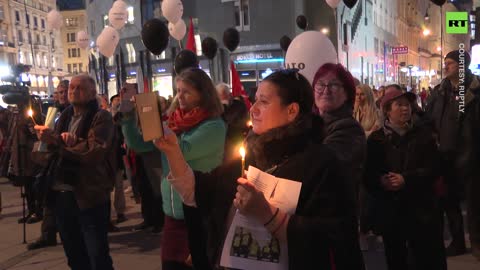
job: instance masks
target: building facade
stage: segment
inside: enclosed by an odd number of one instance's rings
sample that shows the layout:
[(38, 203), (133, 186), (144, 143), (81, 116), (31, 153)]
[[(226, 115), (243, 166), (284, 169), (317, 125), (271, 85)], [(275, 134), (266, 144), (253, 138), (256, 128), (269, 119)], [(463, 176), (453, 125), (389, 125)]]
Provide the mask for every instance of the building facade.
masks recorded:
[(31, 84), (31, 93), (43, 96), (52, 94), (54, 89), (64, 74), (63, 69), (63, 53), (59, 30), (51, 30), (47, 28), (46, 18), (49, 11), (56, 8), (56, 4), (55, 0), (13, 0), (8, 2), (8, 10), (11, 20), (13, 35), (13, 41), (17, 49), (17, 63), (23, 64), (32, 66), (26, 80), (30, 80)]
[(1, 72), (3, 76), (5, 72), (10, 67), (17, 63), (17, 49), (14, 40), (14, 36), (13, 32), (14, 26), (11, 19), (11, 14), (7, 0), (2, 0), (0, 3), (0, 62)]
[(61, 29), (61, 39), (63, 46), (63, 56), (64, 54), (63, 68), (68, 74), (65, 78), (69, 78), (76, 74), (88, 72), (89, 54), (90, 46), (86, 49), (82, 49), (77, 45), (76, 36), (79, 31), (87, 31), (87, 26), (86, 9), (79, 9), (77, 10), (63, 10), (61, 13), (64, 19), (64, 25)]

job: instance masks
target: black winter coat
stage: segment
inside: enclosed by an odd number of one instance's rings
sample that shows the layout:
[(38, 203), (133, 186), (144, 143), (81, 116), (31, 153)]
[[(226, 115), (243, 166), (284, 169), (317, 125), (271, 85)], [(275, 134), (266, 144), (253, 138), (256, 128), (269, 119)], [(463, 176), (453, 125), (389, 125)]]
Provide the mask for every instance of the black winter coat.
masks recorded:
[[(408, 212), (408, 216), (413, 216), (415, 220), (433, 220), (437, 218), (435, 210), (437, 206), (434, 191), (434, 183), (439, 173), (439, 157), (436, 142), (430, 127), (421, 122), (417, 122), (407, 133), (401, 136), (387, 126), (372, 133), (368, 139), (368, 155), (365, 174), (365, 183), (371, 194), (377, 198), (379, 209), (381, 213), (380, 229), (384, 229), (394, 217), (400, 213)], [(386, 191), (381, 184), (381, 176), (389, 172), (399, 173), (404, 177), (405, 183), (404, 187), (397, 191)]]
[[(247, 140), (250, 164), (264, 171), (270, 168), (277, 166), (271, 173), (275, 176), (302, 182), (302, 187), (296, 213), (290, 219), (287, 229), (289, 260), (289, 269), (332, 269), (334, 263), (337, 270), (347, 270), (365, 269), (358, 243), (355, 194), (355, 184), (343, 175), (340, 164), (332, 151), (320, 142), (321, 121), (319, 117), (313, 125), (311, 119), (305, 119), (294, 123), (286, 127), (277, 128), (259, 136), (250, 134)], [(208, 217), (210, 255), (213, 262), (218, 261), (226, 231), (227, 218), (236, 190), (236, 180), (239, 176), (240, 162), (223, 165), (209, 174), (195, 173), (196, 182), (195, 189), (195, 196), (197, 205), (204, 215)]]
[(343, 164), (350, 178), (358, 185), (361, 183), (366, 157), (366, 138), (365, 133), (358, 121), (354, 119), (352, 109), (345, 105), (333, 112), (325, 113), (322, 117), (325, 123), (325, 138), (322, 142), (334, 151), (338, 158)]

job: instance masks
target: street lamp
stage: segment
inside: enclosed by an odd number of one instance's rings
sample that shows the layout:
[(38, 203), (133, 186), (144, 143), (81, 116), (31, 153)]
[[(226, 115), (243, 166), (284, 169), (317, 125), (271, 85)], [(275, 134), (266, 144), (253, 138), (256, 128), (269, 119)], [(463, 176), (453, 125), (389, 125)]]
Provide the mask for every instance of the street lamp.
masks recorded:
[(426, 27), (423, 31), (423, 35), (425, 36), (429, 36), (431, 33), (431, 31), (427, 28)]

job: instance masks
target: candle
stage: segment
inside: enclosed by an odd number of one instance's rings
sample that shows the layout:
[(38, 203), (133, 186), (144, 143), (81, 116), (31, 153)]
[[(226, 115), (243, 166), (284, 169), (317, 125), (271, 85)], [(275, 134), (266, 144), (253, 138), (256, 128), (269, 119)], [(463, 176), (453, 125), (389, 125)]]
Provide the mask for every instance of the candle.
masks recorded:
[(30, 108), (27, 112), (28, 116), (30, 117), (35, 125), (37, 125), (37, 124), (34, 119), (33, 114), (33, 110), (31, 109)]
[(250, 119), (247, 123), (247, 127), (251, 128), (253, 125), (252, 121)]
[(245, 158), (246, 152), (244, 146), (242, 145), (239, 150), (239, 152), (241, 156), (241, 177), (244, 177), (245, 167)]

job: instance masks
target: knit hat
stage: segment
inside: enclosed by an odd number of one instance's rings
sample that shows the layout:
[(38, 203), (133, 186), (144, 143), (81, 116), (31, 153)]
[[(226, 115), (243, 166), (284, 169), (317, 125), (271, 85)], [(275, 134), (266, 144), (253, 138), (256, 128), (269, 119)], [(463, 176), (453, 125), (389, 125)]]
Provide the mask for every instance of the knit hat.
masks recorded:
[[(449, 58), (457, 62), (458, 63), (460, 63), (460, 50), (453, 50), (455, 51), (450, 51), (445, 57), (445, 59)], [(471, 58), (468, 52), (464, 50), (462, 50), (463, 57), (465, 65), (465, 67), (467, 70), (469, 66), (471, 61)]]

